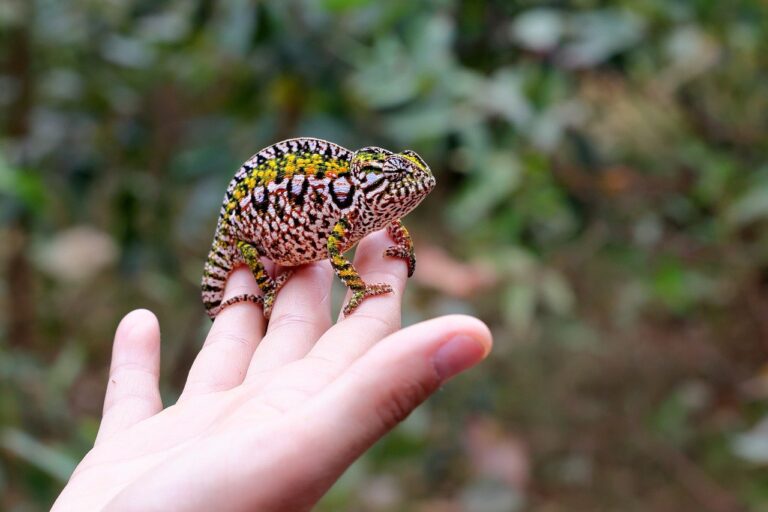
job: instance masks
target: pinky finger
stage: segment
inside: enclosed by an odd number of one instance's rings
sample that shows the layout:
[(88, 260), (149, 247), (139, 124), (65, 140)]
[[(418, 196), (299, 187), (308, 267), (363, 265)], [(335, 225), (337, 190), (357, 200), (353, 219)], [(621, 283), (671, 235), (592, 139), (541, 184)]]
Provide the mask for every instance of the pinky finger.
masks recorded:
[(154, 314), (147, 310), (135, 310), (124, 317), (116, 331), (102, 420), (96, 440), (97, 444), (143, 420), (156, 414), (163, 408), (159, 390), (160, 348), (160, 334), (158, 321)]

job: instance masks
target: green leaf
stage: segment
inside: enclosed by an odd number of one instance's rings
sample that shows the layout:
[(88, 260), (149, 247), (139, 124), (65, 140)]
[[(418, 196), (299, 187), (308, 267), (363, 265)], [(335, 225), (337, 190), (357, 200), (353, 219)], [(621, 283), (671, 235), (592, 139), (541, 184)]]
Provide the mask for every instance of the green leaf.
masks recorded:
[(63, 453), (42, 443), (25, 432), (9, 427), (0, 432), (0, 446), (6, 451), (16, 456), (43, 471), (62, 482), (66, 482), (76, 467), (76, 461)]
[(322, 5), (324, 8), (330, 11), (339, 12), (350, 10), (366, 6), (372, 3), (372, 0), (323, 0)]
[(731, 205), (726, 214), (727, 221), (732, 225), (737, 226), (742, 226), (760, 220), (768, 218), (768, 182), (763, 183), (759, 183), (741, 197)]
[(9, 196), (25, 205), (31, 212), (39, 212), (46, 203), (46, 194), (42, 179), (36, 173), (11, 166), (0, 153), (0, 193)]
[(506, 289), (503, 299), (504, 316), (507, 323), (513, 331), (519, 335), (524, 335), (529, 332), (533, 322), (537, 299), (535, 290), (532, 286), (516, 284), (512, 284)]

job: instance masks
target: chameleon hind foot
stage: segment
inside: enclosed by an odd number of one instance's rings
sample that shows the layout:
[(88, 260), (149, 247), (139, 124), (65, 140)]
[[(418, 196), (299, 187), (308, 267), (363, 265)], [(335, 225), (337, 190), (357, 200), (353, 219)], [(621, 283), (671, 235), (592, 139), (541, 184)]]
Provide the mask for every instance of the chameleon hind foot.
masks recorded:
[(262, 294), (261, 302), (265, 319), (269, 320), (274, 302), (277, 294), (293, 273), (293, 270), (285, 271), (279, 275), (274, 279), (270, 277), (261, 261), (261, 255), (258, 249), (254, 244), (244, 241), (238, 241), (237, 246), (245, 262), (251, 271)]
[(362, 303), (365, 298), (394, 292), (393, 289), (390, 285), (382, 283), (378, 283), (376, 284), (365, 284), (364, 288), (356, 289), (352, 289), (352, 296), (349, 301), (343, 309), (343, 313), (345, 317), (349, 315), (356, 310), (358, 306)]
[(292, 270), (285, 271), (272, 280), (270, 289), (264, 293), (263, 300), (263, 313), (266, 320), (270, 319), (272, 310), (277, 294), (293, 274)]

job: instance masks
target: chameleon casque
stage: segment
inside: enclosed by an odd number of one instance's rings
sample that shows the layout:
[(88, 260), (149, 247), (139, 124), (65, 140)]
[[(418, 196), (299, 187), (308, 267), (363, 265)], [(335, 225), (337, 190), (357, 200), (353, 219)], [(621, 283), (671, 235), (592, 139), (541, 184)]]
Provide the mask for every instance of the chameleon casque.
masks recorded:
[[(428, 166), (415, 152), (408, 150), (396, 153), (377, 147), (366, 147), (353, 152), (333, 143), (315, 138), (295, 138), (276, 143), (258, 152), (241, 166), (227, 188), (211, 249), (205, 264), (202, 282), (202, 298), (208, 315), (213, 318), (224, 308), (235, 303), (246, 301), (262, 304), (264, 316), (269, 318), (276, 295), (293, 272), (287, 269), (273, 279), (265, 270), (261, 256), (282, 266), (291, 267), (328, 258), (336, 274), (353, 293), (343, 311), (346, 316), (352, 313), (366, 297), (392, 292), (390, 285), (365, 283), (343, 253), (370, 232), (385, 228), (395, 243), (384, 252), (386, 256), (404, 258), (408, 263), (408, 276), (412, 275), (415, 267), (413, 243), (400, 219), (416, 207), (435, 186), (435, 179)], [(232, 270), (242, 263), (248, 264), (263, 295), (242, 294), (222, 302), (225, 283)]]

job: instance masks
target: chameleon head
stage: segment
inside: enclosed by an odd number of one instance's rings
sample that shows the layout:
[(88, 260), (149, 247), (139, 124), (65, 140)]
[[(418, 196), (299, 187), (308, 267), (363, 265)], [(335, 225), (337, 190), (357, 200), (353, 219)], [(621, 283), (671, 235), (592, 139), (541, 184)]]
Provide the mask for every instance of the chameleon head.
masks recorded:
[(395, 153), (378, 147), (367, 147), (354, 152), (351, 167), (360, 184), (365, 203), (380, 219), (389, 221), (401, 218), (415, 208), (434, 187), (437, 182), (429, 167), (418, 154), (410, 150)]

